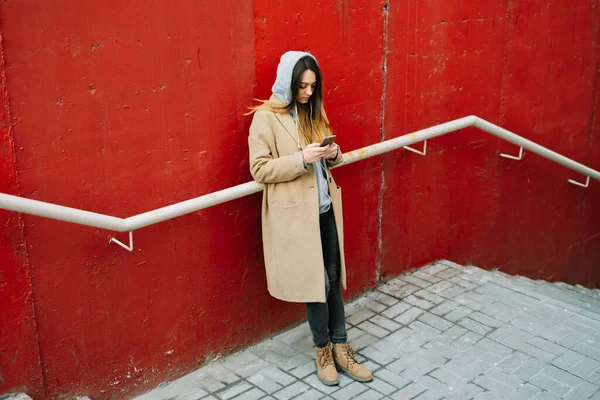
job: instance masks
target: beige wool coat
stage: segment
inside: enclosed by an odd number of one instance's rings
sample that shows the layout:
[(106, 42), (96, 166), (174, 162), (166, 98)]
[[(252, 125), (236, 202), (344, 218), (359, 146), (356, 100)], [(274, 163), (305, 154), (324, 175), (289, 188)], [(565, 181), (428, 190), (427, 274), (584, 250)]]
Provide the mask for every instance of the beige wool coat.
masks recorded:
[[(278, 114), (265, 110), (259, 110), (254, 115), (248, 140), (251, 174), (257, 182), (264, 184), (262, 208), (262, 227), (264, 258), (269, 293), (274, 297), (288, 302), (326, 302), (325, 291), (325, 275), (319, 224), (319, 202), (315, 168), (310, 164), (306, 170), (303, 165), (302, 152), (298, 147), (295, 123), (289, 113)], [(329, 188), (338, 234), (341, 265), (340, 281), (344, 290), (346, 287), (346, 273), (344, 256), (341, 188), (336, 185), (329, 168), (342, 163), (343, 158), (340, 150), (337, 157), (326, 162)], [(273, 96), (271, 101), (278, 101)]]

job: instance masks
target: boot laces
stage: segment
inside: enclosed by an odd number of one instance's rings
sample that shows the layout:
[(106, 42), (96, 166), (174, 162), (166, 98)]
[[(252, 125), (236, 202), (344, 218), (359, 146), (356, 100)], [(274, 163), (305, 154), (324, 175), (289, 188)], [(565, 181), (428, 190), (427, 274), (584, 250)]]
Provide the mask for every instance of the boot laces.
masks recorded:
[(331, 347), (327, 346), (329, 347), (324, 348), (320, 356), (319, 363), (322, 369), (326, 368), (328, 366), (334, 366), (334, 362)]
[(344, 344), (342, 347), (347, 358), (348, 363), (348, 367), (351, 368), (354, 364), (358, 364), (358, 362), (356, 358), (354, 349), (348, 344)]

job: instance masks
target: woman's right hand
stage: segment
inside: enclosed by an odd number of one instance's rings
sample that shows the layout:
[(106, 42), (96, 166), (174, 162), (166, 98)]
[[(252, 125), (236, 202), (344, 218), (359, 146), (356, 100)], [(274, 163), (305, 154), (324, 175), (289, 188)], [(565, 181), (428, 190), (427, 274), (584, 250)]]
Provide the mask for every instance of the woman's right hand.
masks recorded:
[(322, 160), (326, 156), (329, 146), (321, 147), (319, 143), (313, 143), (308, 145), (304, 148), (302, 152), (305, 163), (313, 163)]

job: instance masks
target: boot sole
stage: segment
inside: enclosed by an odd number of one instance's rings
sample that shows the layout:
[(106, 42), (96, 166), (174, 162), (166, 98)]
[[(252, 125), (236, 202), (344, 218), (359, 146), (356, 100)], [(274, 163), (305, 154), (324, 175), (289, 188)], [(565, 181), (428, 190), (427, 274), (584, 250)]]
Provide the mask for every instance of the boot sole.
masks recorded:
[(336, 366), (337, 371), (356, 381), (361, 382), (369, 382), (373, 380), (373, 376), (371, 376), (367, 378), (361, 378), (353, 375), (348, 371), (337, 365)]
[(339, 385), (339, 379), (338, 379), (335, 381), (326, 381), (322, 379), (321, 378), (318, 374), (318, 366), (315, 359), (315, 365), (317, 369), (317, 377), (321, 383), (327, 386), (332, 386)]

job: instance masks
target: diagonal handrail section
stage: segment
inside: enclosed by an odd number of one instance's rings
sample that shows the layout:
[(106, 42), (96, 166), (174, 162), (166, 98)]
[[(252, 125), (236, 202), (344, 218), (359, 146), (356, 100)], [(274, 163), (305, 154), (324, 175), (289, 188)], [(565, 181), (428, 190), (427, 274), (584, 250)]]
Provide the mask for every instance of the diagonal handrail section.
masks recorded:
[[(263, 185), (252, 181), (171, 205), (126, 218), (120, 218), (6, 194), (0, 193), (0, 209), (4, 209), (74, 223), (120, 232), (129, 232), (193, 212), (259, 192), (263, 190)], [(600, 172), (590, 168), (476, 116), (468, 116), (415, 132), (345, 153), (343, 166), (410, 145), (472, 126), (555, 162), (580, 173), (587, 177), (587, 184), (590, 178), (600, 181)], [(112, 240), (131, 251), (132, 245), (128, 247), (113, 239)], [(586, 187), (585, 185), (569, 180), (570, 182)]]

